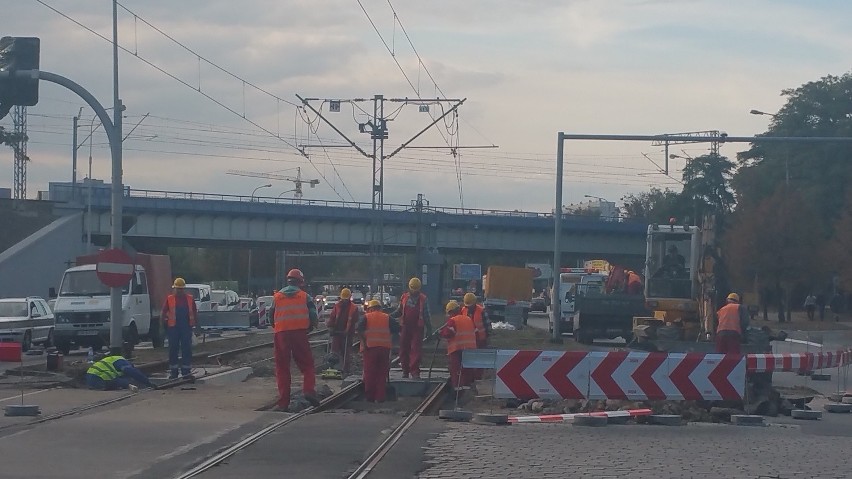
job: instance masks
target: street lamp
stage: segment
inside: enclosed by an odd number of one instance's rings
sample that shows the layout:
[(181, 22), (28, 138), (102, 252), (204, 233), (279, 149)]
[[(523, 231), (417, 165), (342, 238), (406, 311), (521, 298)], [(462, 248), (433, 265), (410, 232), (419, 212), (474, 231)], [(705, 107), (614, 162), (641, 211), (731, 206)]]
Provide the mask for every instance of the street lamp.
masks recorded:
[(265, 184), (255, 188), (251, 195), (250, 200), (250, 202), (254, 202), (254, 197), (256, 193), (259, 189), (272, 187), (272, 185), (270, 184)]
[(677, 159), (694, 160), (694, 158), (688, 155), (683, 156), (675, 154), (670, 154), (669, 157), (671, 159)]
[(279, 198), (280, 199), (284, 194), (297, 191), (296, 189), (289, 189), (291, 190), (287, 190), (280, 193), (277, 198)]
[(766, 112), (760, 110), (752, 109), (749, 113), (753, 115), (761, 115), (770, 116), (774, 118), (778, 115)]

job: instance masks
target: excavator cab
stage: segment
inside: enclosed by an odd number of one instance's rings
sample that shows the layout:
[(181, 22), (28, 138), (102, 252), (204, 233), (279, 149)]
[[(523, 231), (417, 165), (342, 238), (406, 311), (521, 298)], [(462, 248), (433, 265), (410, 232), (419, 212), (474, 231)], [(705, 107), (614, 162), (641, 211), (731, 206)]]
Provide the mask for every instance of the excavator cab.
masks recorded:
[(646, 252), (645, 275), (645, 303), (648, 310), (653, 312), (653, 317), (634, 317), (634, 336), (640, 341), (644, 339), (667, 339), (672, 340), (695, 339), (700, 331), (698, 299), (700, 292), (700, 286), (698, 280), (698, 268), (701, 234), (700, 228), (687, 225), (659, 225), (653, 224), (648, 226)]

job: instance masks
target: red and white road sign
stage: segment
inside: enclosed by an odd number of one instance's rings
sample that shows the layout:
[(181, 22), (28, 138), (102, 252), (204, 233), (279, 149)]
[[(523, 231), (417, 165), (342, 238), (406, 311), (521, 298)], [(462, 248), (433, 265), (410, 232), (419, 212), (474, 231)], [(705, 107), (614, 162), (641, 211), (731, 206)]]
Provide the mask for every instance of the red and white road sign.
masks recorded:
[(540, 398), (555, 399), (702, 400), (740, 400), (744, 394), (746, 363), (745, 356), (695, 353), (603, 352), (573, 352), (497, 350), (495, 397), (526, 399)]
[(127, 285), (132, 277), (135, 267), (133, 259), (124, 251), (120, 249), (108, 249), (99, 253), (97, 258), (96, 271), (98, 277), (103, 284), (110, 287), (122, 287)]

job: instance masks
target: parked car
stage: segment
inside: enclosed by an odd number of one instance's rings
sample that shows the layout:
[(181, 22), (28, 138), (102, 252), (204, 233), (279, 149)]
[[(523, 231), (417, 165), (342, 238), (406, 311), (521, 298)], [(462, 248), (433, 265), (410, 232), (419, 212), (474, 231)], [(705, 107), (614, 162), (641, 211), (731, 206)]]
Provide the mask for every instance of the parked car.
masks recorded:
[(360, 304), (358, 305), (364, 304), (364, 294), (359, 291), (353, 291), (352, 294), (352, 299), (351, 299), (353, 304)]
[(237, 309), (240, 303), (238, 294), (231, 290), (213, 290), (211, 293), (211, 299), (212, 309), (219, 311), (231, 311)]
[(532, 297), (530, 311), (532, 312), (536, 311), (539, 312), (546, 313), (548, 306), (546, 298), (540, 296)]
[(192, 295), (195, 300), (197, 311), (212, 311), (211, 296), (211, 286), (204, 284), (187, 284), (185, 288), (185, 293)]
[(329, 295), (324, 298), (322, 309), (317, 311), (319, 316), (324, 316), (330, 314), (331, 311), (336, 303), (339, 302), (339, 296)]
[(33, 343), (40, 343), (47, 347), (51, 345), (53, 340), (54, 316), (48, 304), (44, 299), (37, 297), (28, 297), (24, 298), (14, 298), (0, 299), (0, 340), (9, 340), (21, 343), (21, 348), (24, 352), (28, 351)]

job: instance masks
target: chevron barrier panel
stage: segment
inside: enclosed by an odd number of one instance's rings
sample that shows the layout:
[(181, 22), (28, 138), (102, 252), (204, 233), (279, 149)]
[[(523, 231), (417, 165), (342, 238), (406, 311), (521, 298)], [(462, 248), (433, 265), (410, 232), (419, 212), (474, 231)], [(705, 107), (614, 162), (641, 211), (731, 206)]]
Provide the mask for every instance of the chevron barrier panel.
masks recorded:
[(495, 363), (496, 379), (494, 394), (496, 398), (541, 399), (617, 399), (640, 400), (740, 400), (744, 395), (746, 368), (746, 357), (738, 355), (691, 353), (610, 352), (582, 352), (497, 350)]

